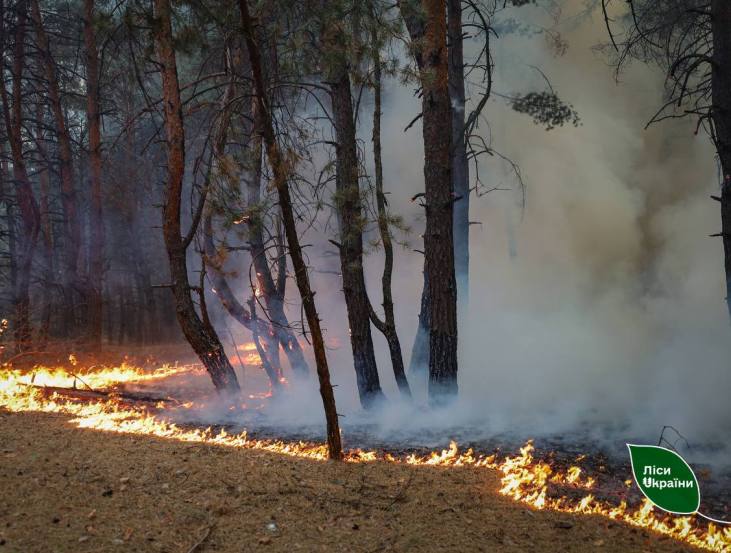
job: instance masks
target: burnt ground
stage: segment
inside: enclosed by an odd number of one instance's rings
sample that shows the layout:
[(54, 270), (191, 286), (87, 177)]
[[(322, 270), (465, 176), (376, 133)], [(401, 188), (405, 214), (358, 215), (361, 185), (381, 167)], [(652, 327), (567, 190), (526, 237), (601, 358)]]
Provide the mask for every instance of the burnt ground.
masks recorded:
[(471, 468), (417, 467), (384, 463), (346, 464), (311, 461), (261, 451), (182, 443), (145, 436), (115, 434), (74, 428), (64, 416), (32, 413), (11, 414), (0, 410), (0, 553), (172, 552), (177, 553), (272, 551), (554, 551), (677, 552), (694, 550), (680, 543), (600, 517), (533, 511), (498, 494), (499, 478), (495, 471)]

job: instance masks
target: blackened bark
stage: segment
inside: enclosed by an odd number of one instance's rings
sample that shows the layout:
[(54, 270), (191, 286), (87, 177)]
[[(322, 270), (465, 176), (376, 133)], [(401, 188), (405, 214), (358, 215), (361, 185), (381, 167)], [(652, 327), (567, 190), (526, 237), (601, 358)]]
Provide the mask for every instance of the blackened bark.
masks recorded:
[(94, 0), (84, 0), (84, 34), (86, 54), (87, 120), (89, 133), (90, 191), (91, 208), (90, 213), (89, 275), (87, 280), (88, 322), (89, 345), (94, 349), (100, 349), (102, 338), (102, 294), (104, 267), (104, 224), (102, 216), (102, 183), (101, 125), (98, 56), (95, 32), (93, 23), (94, 11)]
[(383, 398), (379, 380), (370, 327), (369, 303), (363, 270), (363, 240), (362, 235), (364, 224), (360, 194), (355, 124), (353, 118), (353, 106), (349, 74), (342, 63), (330, 87), (335, 132), (337, 136), (336, 157), (336, 187), (335, 204), (339, 226), (339, 252), (344, 296), (348, 318), (350, 339), (359, 396), (363, 407), (370, 408)]
[(75, 320), (74, 313), (74, 296), (76, 291), (81, 291), (78, 274), (81, 251), (81, 226), (74, 180), (73, 153), (69, 131), (63, 109), (56, 67), (52, 54), (48, 37), (43, 24), (38, 0), (31, 0), (31, 16), (34, 24), (37, 43), (43, 62), (47, 84), (49, 104), (55, 123), (57, 132), (61, 182), (61, 196), (64, 213), (65, 235), (65, 251), (63, 269), (67, 314), (64, 321), (73, 326)]
[(731, 319), (731, 32), (731, 4), (726, 0), (713, 0), (712, 5), (713, 60), (712, 71), (712, 108), (711, 112), (715, 134), (714, 138), (723, 171), (723, 178), (721, 196), (721, 230), (723, 243), (726, 286), (726, 299), (729, 315)]
[(370, 323), (370, 303), (367, 293), (363, 268), (363, 230), (365, 226), (359, 182), (359, 169), (347, 44), (344, 40), (346, 29), (338, 11), (334, 12), (327, 2), (320, 2), (320, 33), (325, 61), (324, 80), (329, 86), (332, 111), (332, 122), (336, 137), (336, 166), (334, 202), (339, 231), (339, 242), (333, 242), (338, 246), (344, 297), (348, 319), (349, 335), (359, 396), (362, 406), (368, 409), (384, 399), (381, 389), (373, 345)]
[[(389, 224), (386, 198), (384, 190), (382, 158), (381, 129), (382, 82), (380, 53), (377, 48), (374, 54), (374, 73), (373, 77), (374, 99), (373, 126), (372, 136), (375, 171), (375, 182), (379, 232), (384, 250), (384, 267), (381, 279), (384, 315), (382, 322), (371, 308), (370, 310), (371, 320), (387, 340), (393, 371), (400, 393), (407, 398), (412, 397), (408, 381), (406, 377), (400, 341), (396, 330), (392, 292), (392, 277), (394, 260), (393, 245)], [(374, 24), (373, 37), (373, 43), (377, 45), (377, 32)]]
[(428, 283), (428, 277), (426, 269), (426, 263), (424, 263), (423, 274), (423, 284), (419, 310), (417, 331), (414, 339), (409, 366), (409, 372), (417, 375), (428, 374), (429, 360), (429, 319), (430, 315), (429, 308)]
[[(40, 211), (28, 175), (22, 146), (23, 118), (22, 104), (23, 100), (22, 87), (22, 76), (25, 65), (25, 35), (27, 16), (27, 4), (22, 0), (15, 5), (17, 14), (11, 73), (12, 77), (12, 111), (5, 86), (0, 87), (3, 104), (3, 114), (13, 162), (13, 175), (15, 183), (16, 200), (21, 215), (22, 231), (18, 239), (17, 268), (16, 284), (13, 291), (15, 326), (14, 336), (17, 349), (21, 351), (27, 349), (31, 342), (30, 303), (29, 292), (32, 264), (40, 228)], [(0, 21), (4, 21), (4, 4), (0, 17)], [(2, 43), (5, 44), (5, 32), (2, 28)]]
[(465, 97), (462, 10), (462, 0), (447, 0), (449, 55), (448, 59), (449, 81), (449, 92), (451, 101), (452, 123), (452, 171), (451, 176), (456, 200), (454, 206), (454, 230), (455, 272), (459, 305), (462, 310), (469, 304), (469, 207), (470, 201), (469, 168), (466, 145), (465, 128)]
[(238, 392), (239, 386), (235, 373), (213, 328), (203, 322), (196, 311), (191, 296), (186, 257), (186, 245), (181, 234), (181, 198), (185, 165), (185, 138), (176, 58), (173, 43), (170, 0), (155, 0), (155, 16), (158, 20), (155, 36), (158, 59), (161, 66), (167, 157), (167, 177), (163, 223), (163, 234), (168, 257), (177, 317), (184, 335), (208, 371), (217, 391)]
[(453, 211), (454, 197), (451, 178), (452, 117), (449, 92), (446, 11), (445, 0), (421, 0), (419, 11), (410, 0), (402, 0), (399, 4), (410, 35), (419, 71), (422, 88), (422, 123), (425, 158), (424, 172), (425, 178), (426, 221), (425, 240), (425, 262), (427, 275), (430, 331), (429, 364), (429, 397), (436, 403), (457, 395), (457, 319), (453, 229)]
[(310, 285), (308, 271), (299, 241), (288, 182), (288, 161), (283, 158), (278, 145), (270, 113), (268, 108), (266, 90), (262, 74), (261, 57), (254, 35), (253, 24), (250, 17), (246, 0), (239, 0), (241, 20), (252, 70), (255, 91), (263, 124), (261, 130), (266, 147), (267, 154), (274, 176), (274, 184), (278, 194), (283, 223), (297, 283), (311, 335), (327, 428), (328, 453), (331, 459), (341, 460), (343, 456), (338, 418), (320, 322)]

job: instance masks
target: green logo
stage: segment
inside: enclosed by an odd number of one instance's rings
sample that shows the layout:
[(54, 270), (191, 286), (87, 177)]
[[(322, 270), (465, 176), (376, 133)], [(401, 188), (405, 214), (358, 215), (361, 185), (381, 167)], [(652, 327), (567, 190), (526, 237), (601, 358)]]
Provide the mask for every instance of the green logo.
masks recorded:
[(697, 479), (691, 468), (682, 457), (672, 450), (657, 446), (627, 444), (630, 453), (633, 475), (638, 486), (644, 495), (656, 506), (670, 513), (686, 515), (695, 514), (700, 506), (700, 493)]

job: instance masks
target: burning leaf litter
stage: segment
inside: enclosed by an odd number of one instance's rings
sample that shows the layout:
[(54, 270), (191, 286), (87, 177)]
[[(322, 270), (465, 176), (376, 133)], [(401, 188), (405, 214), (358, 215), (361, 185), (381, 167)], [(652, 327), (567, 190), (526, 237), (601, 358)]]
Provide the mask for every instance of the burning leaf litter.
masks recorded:
[[(113, 394), (100, 400), (90, 401), (63, 395), (55, 391), (49, 395), (43, 393), (43, 386), (73, 389), (81, 385), (93, 388), (110, 388), (129, 383), (147, 383), (184, 373), (191, 369), (166, 366), (153, 372), (127, 365), (74, 373), (62, 369), (36, 368), (31, 371), (5, 370), (0, 380), (0, 406), (12, 412), (37, 412), (66, 414), (74, 417), (71, 422), (79, 427), (110, 432), (146, 435), (186, 442), (195, 442), (228, 447), (255, 449), (291, 456), (324, 461), (328, 458), (325, 444), (252, 439), (245, 432), (233, 434), (220, 430), (181, 427), (168, 420), (173, 410), (191, 408), (191, 403), (174, 405), (158, 404), (154, 407), (123, 402)], [(369, 451), (354, 449), (348, 451), (345, 460), (352, 463), (383, 462), (413, 465), (474, 467), (495, 470), (501, 472), (501, 494), (536, 509), (575, 514), (598, 515), (679, 540), (708, 551), (731, 551), (731, 528), (720, 528), (712, 523), (705, 525), (693, 517), (671, 517), (658, 513), (647, 499), (638, 507), (630, 507), (625, 500), (616, 505), (597, 499), (592, 492), (596, 486), (595, 478), (583, 475), (580, 467), (572, 466), (565, 470), (557, 470), (545, 461), (535, 459), (533, 442), (528, 441), (517, 455), (499, 458), (495, 455), (475, 455), (471, 448), (462, 452), (454, 441), (448, 449), (423, 455), (395, 456), (387, 452)], [(580, 498), (554, 497), (548, 492), (551, 483), (570, 488), (583, 494)]]

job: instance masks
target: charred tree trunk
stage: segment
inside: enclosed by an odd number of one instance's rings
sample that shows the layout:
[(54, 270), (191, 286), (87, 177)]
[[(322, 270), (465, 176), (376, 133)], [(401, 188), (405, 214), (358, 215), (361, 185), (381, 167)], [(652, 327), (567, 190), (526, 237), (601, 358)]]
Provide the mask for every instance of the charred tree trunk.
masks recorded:
[(712, 73), (712, 108), (711, 112), (715, 134), (714, 138), (723, 173), (721, 196), (721, 232), (723, 244), (726, 287), (726, 299), (729, 315), (731, 319), (731, 35), (728, 31), (731, 27), (731, 4), (726, 0), (713, 0), (712, 5), (713, 58)]
[(75, 319), (74, 300), (75, 292), (80, 291), (78, 271), (81, 251), (81, 227), (74, 180), (73, 155), (71, 140), (63, 110), (55, 62), (53, 58), (48, 37), (44, 28), (38, 0), (31, 0), (31, 14), (34, 24), (37, 42), (42, 59), (47, 84), (49, 105), (56, 125), (60, 163), (61, 195), (65, 221), (65, 233), (64, 282), (67, 305), (67, 321), (72, 324)]
[(430, 315), (429, 308), (428, 283), (428, 277), (425, 262), (423, 268), (423, 283), (418, 320), (417, 329), (412, 348), (409, 366), (409, 372), (420, 377), (428, 374), (429, 362), (429, 319)]
[[(379, 380), (370, 326), (369, 303), (363, 270), (363, 241), (362, 234), (364, 226), (360, 194), (356, 138), (350, 80), (345, 64), (341, 61), (330, 86), (334, 124), (337, 137), (336, 156), (336, 190), (335, 203), (340, 232), (338, 248), (339, 252), (344, 295), (348, 319), (350, 338), (359, 395), (363, 407), (370, 408), (383, 398)], [(341, 51), (335, 55), (344, 55)]]
[(261, 131), (266, 147), (267, 155), (274, 174), (274, 184), (278, 194), (283, 222), (296, 279), (312, 339), (322, 400), (326, 417), (328, 450), (330, 459), (342, 460), (342, 449), (338, 418), (333, 390), (331, 383), (324, 342), (314, 298), (314, 294), (310, 286), (308, 271), (299, 241), (288, 182), (288, 161), (283, 158), (278, 145), (268, 105), (261, 65), (261, 57), (255, 38), (253, 26), (246, 0), (239, 0), (242, 26), (245, 36), (253, 76), (254, 86), (263, 125)]
[(451, 176), (451, 135), (452, 117), (449, 92), (446, 11), (445, 0), (421, 0), (419, 9), (409, 0), (401, 0), (400, 8), (410, 35), (419, 71), (422, 88), (422, 123), (425, 159), (424, 165), (426, 214), (425, 247), (425, 265), (428, 282), (428, 297), (430, 332), (429, 341), (429, 395), (433, 402), (441, 402), (457, 395), (457, 318), (453, 228), (454, 197)]
[[(372, 137), (375, 171), (376, 200), (377, 206), (379, 231), (384, 251), (384, 267), (382, 275), (382, 289), (384, 316), (383, 322), (370, 308), (371, 321), (387, 340), (393, 371), (400, 393), (407, 398), (412, 397), (408, 381), (406, 377), (400, 341), (396, 330), (392, 292), (392, 278), (394, 259), (393, 245), (389, 223), (386, 198), (383, 183), (382, 151), (381, 138), (381, 84), (382, 86), (380, 52), (376, 49), (374, 56), (374, 104)], [(378, 44), (376, 33), (374, 29), (373, 43)]]
[(89, 136), (90, 184), (90, 197), (91, 201), (90, 220), (89, 269), (87, 294), (88, 310), (88, 325), (89, 343), (93, 349), (100, 349), (102, 338), (102, 315), (103, 303), (102, 299), (104, 264), (104, 224), (102, 216), (102, 184), (101, 124), (100, 105), (98, 55), (93, 19), (94, 15), (94, 0), (84, 0), (84, 35), (86, 54), (87, 112), (87, 120)]
[(462, 0), (447, 0), (449, 53), (448, 61), (449, 81), (449, 91), (451, 102), (452, 124), (452, 171), (451, 176), (455, 198), (454, 211), (454, 242), (455, 270), (458, 301), (461, 310), (467, 307), (469, 300), (469, 208), (470, 201), (469, 168), (466, 145), (465, 126), (465, 97), (462, 10)]
[(181, 200), (185, 163), (185, 137), (176, 58), (173, 43), (170, 0), (155, 0), (155, 13), (158, 23), (155, 35), (157, 52), (161, 69), (167, 155), (167, 177), (163, 225), (164, 239), (169, 261), (173, 292), (178, 321), (185, 336), (209, 373), (217, 390), (233, 393), (240, 389), (235, 373), (213, 328), (202, 321), (196, 310), (192, 300), (187, 268), (186, 251), (195, 230), (191, 229), (184, 239), (181, 233)]
[(327, 3), (321, 3), (320, 15), (322, 19), (320, 32), (325, 57), (328, 65), (326, 81), (329, 85), (332, 110), (332, 121), (336, 137), (336, 168), (334, 201), (339, 230), (339, 242), (332, 241), (338, 248), (351, 347), (360, 401), (364, 408), (369, 409), (384, 399), (380, 384), (370, 326), (370, 302), (368, 297), (363, 269), (363, 232), (365, 221), (362, 211), (356, 136), (347, 46), (344, 42), (344, 25), (336, 11), (334, 16)]
[[(5, 86), (0, 87), (3, 104), (3, 112), (13, 163), (13, 176), (15, 183), (16, 200), (21, 215), (22, 231), (18, 241), (17, 270), (16, 285), (14, 289), (15, 329), (14, 336), (17, 349), (21, 351), (27, 349), (31, 343), (30, 298), (29, 293), (32, 265), (40, 227), (40, 212), (27, 171), (23, 151), (23, 110), (22, 75), (25, 65), (25, 33), (27, 17), (27, 4), (22, 0), (15, 5), (17, 13), (16, 27), (12, 57), (12, 114)], [(4, 21), (4, 3), (0, 17), (0, 21)], [(5, 43), (4, 28), (1, 41)]]

